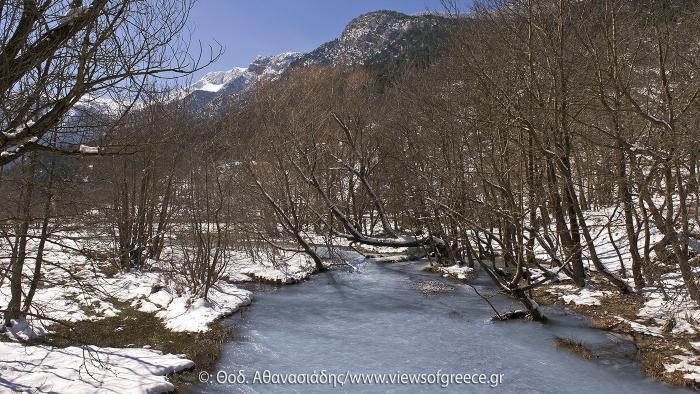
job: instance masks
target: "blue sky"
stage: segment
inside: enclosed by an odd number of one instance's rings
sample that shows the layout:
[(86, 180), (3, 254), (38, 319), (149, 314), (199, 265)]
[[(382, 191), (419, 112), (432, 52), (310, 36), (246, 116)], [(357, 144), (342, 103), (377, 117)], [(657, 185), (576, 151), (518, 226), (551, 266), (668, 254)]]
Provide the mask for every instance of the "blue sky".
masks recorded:
[(256, 55), (272, 55), (287, 51), (310, 51), (325, 42), (336, 38), (351, 19), (363, 13), (376, 10), (389, 9), (411, 14), (416, 12), (442, 10), (441, 0), (234, 0), (199, 0), (192, 11), (190, 22), (193, 29), (193, 38), (202, 42), (204, 47), (217, 41), (226, 48), (226, 52), (217, 63), (194, 75), (195, 80), (208, 71), (223, 70), (237, 66), (246, 67)]

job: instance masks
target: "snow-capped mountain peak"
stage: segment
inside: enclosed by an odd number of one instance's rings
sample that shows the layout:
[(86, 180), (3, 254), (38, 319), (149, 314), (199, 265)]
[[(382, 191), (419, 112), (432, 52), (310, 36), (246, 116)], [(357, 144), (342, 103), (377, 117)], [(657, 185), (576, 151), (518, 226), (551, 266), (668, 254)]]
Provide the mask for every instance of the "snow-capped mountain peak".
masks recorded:
[(305, 54), (298, 52), (285, 52), (278, 55), (272, 56), (259, 56), (254, 59), (247, 69), (250, 72), (260, 75), (280, 75), (289, 68), (290, 64)]
[(190, 86), (190, 90), (197, 90), (209, 92), (217, 92), (223, 88), (228, 83), (243, 75), (247, 70), (246, 68), (236, 67), (227, 71), (219, 71), (211, 72), (207, 74), (195, 83)]
[(298, 60), (304, 54), (296, 52), (287, 52), (272, 56), (257, 56), (247, 68), (237, 67), (227, 71), (220, 71), (210, 72), (185, 90), (185, 98), (189, 100), (189, 106), (192, 111), (207, 110), (219, 111), (225, 108), (227, 102), (231, 100), (245, 95), (260, 81), (264, 79), (275, 79), (284, 73), (294, 61)]

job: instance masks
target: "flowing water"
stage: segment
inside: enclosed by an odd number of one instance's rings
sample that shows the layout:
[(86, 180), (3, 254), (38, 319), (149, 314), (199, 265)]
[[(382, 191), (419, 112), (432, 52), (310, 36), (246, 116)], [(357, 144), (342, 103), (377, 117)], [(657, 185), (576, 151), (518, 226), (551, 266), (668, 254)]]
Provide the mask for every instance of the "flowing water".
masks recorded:
[[(421, 270), (426, 264), (414, 262), (379, 264), (345, 255), (355, 269), (333, 271), (317, 275), (302, 284), (269, 289), (256, 294), (252, 306), (228, 321), (235, 326), (234, 339), (225, 345), (218, 369), (232, 375), (233, 381), (240, 370), (250, 384), (218, 384), (215, 372), (210, 378), (215, 383), (196, 387), (196, 392), (277, 392), (322, 393), (329, 392), (406, 393), (429, 392), (618, 393), (658, 393), (683, 391), (648, 380), (641, 374), (639, 365), (632, 360), (634, 346), (610, 333), (588, 328), (585, 319), (554, 308), (545, 308), (551, 321), (546, 325), (525, 321), (491, 322), (493, 311), (472, 289), (456, 282)], [(443, 389), (440, 384), (347, 384), (334, 388), (328, 384), (261, 384), (266, 370), (273, 374), (314, 374), (323, 382), (322, 370), (327, 374), (366, 373), (390, 375), (400, 373), (486, 374), (484, 379), (498, 382), (498, 374), (503, 374), (501, 384), (458, 384), (453, 382)], [(491, 301), (502, 310), (518, 306), (495, 292), (483, 272), (474, 283), (481, 293), (491, 295)], [(555, 337), (569, 338), (584, 343), (595, 356), (589, 360), (554, 346)], [(427, 285), (439, 291), (424, 291)], [(273, 375), (266, 375), (269, 383)], [(224, 379), (223, 372), (217, 378)]]

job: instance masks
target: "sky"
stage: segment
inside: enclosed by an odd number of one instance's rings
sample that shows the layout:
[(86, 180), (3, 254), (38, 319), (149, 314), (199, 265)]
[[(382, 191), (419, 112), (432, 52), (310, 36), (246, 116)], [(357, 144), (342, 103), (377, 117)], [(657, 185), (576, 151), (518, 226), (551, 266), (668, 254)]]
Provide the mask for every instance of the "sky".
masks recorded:
[(195, 81), (208, 71), (227, 70), (237, 66), (246, 67), (258, 55), (273, 55), (289, 51), (311, 51), (323, 43), (338, 37), (347, 23), (356, 16), (371, 11), (388, 9), (410, 14), (427, 11), (442, 11), (441, 0), (198, 0), (193, 9), (190, 18), (193, 40), (201, 42), (203, 47), (208, 50), (208, 46), (217, 42), (225, 48), (225, 52), (218, 61), (193, 76)]

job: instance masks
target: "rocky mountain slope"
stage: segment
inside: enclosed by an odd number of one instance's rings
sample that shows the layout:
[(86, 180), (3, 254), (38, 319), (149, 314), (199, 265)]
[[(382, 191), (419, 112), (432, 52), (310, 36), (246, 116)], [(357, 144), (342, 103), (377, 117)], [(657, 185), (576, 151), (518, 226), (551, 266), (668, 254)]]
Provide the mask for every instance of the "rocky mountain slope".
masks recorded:
[(348, 24), (339, 38), (324, 44), (300, 58), (293, 66), (305, 66), (313, 64), (334, 65), (371, 65), (388, 61), (393, 58), (397, 58), (409, 52), (415, 52), (430, 45), (430, 37), (440, 33), (446, 19), (440, 16), (428, 14), (415, 16), (411, 16), (393, 11), (378, 11), (361, 15), (353, 20)]
[(364, 14), (354, 19), (348, 24), (339, 38), (324, 44), (309, 53), (289, 52), (267, 57), (258, 56), (247, 68), (236, 68), (226, 71), (211, 72), (189, 87), (189, 92), (186, 97), (190, 109), (197, 112), (219, 113), (229, 107), (232, 102), (245, 97), (258, 82), (264, 79), (275, 79), (291, 68), (317, 64), (324, 65), (351, 65), (370, 66), (384, 63), (407, 54), (419, 53), (433, 45), (435, 37), (439, 37), (444, 31), (446, 18), (429, 14), (412, 16), (392, 11), (377, 11)]
[(264, 79), (279, 77), (282, 73), (288, 69), (291, 63), (301, 58), (302, 53), (288, 52), (273, 56), (264, 57), (259, 55), (247, 68), (237, 67), (227, 71), (219, 71), (208, 73), (201, 79), (189, 87), (190, 92), (186, 99), (189, 108), (194, 111), (215, 111), (226, 106), (229, 102), (245, 95), (258, 82)]

